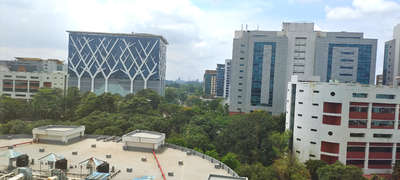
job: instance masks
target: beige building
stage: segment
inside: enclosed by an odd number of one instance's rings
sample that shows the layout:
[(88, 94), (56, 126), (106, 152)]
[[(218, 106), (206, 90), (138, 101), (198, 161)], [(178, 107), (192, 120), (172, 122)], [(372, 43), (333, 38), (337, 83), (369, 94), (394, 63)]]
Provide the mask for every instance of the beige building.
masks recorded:
[(31, 99), (38, 90), (38, 89), (43, 87), (50, 88), (58, 88), (64, 90), (67, 88), (66, 85), (67, 75), (65, 66), (62, 61), (55, 59), (26, 58), (21, 58), (17, 57), (15, 61), (0, 61), (0, 95), (5, 95), (13, 98), (24, 99)]

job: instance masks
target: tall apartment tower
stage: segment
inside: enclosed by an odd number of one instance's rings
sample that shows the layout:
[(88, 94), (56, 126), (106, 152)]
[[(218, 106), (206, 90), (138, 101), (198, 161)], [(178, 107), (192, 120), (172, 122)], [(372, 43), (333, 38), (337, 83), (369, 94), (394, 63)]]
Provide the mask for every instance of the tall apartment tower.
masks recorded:
[(225, 64), (217, 64), (217, 70), (216, 68), (217, 73), (216, 78), (216, 96), (219, 97), (224, 97), (224, 87), (225, 71)]
[(224, 98), (227, 99), (228, 99), (229, 95), (230, 86), (231, 72), (231, 61), (233, 60), (229, 59), (226, 59), (225, 62), (225, 73), (224, 78), (225, 76), (224, 83)]
[(217, 76), (217, 71), (215, 70), (206, 70), (204, 75), (203, 84), (203, 89), (204, 97), (213, 98), (216, 96)]
[(400, 48), (400, 24), (399, 24), (394, 27), (393, 35), (393, 39), (385, 42), (384, 56), (383, 75), (383, 85), (393, 86), (397, 87), (400, 83)]
[(77, 87), (82, 91), (90, 91), (99, 94), (106, 92), (117, 93), (123, 95), (136, 92), (148, 88), (157, 92), (161, 95), (164, 95), (166, 62), (166, 47), (168, 43), (162, 36), (149, 34), (139, 33), (124, 34), (120, 33), (103, 33), (75, 31), (69, 31), (68, 61), (69, 86)]
[(299, 81), (305, 81), (317, 79), (327, 82), (332, 80), (342, 82), (357, 82), (363, 84), (374, 84), (375, 76), (375, 70), (377, 39), (367, 39), (363, 38), (363, 33), (341, 32), (328, 32), (314, 31), (314, 23), (283, 23), (282, 27), (282, 31), (236, 31), (233, 46), (232, 60), (231, 83), (229, 102), (231, 114), (245, 112), (250, 112), (254, 110), (264, 110), (276, 115), (285, 112), (285, 104), (287, 85), (292, 75), (297, 75)]

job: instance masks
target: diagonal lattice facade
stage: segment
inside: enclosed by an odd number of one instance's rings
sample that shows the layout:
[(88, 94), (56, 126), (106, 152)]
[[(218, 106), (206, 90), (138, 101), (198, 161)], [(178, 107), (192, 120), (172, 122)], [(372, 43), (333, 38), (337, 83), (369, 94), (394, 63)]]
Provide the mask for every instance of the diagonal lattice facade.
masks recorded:
[(154, 35), (144, 34), (119, 34), (103, 33), (81, 32), (69, 31), (68, 62), (69, 86), (77, 87), (82, 91), (90, 91), (100, 94), (106, 92), (117, 93), (124, 95), (137, 92), (142, 89), (151, 88), (160, 94), (164, 94), (164, 88), (166, 61), (166, 48), (167, 42), (163, 37)]

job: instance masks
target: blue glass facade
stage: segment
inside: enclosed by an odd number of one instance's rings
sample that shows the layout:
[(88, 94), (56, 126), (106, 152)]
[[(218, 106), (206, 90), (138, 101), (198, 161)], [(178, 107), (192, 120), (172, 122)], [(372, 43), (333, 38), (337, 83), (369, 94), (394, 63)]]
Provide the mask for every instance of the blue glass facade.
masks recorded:
[(384, 52), (384, 57), (383, 72), (383, 85), (385, 85), (389, 82), (387, 82), (388, 68), (388, 60), (389, 62), (388, 58), (389, 48), (389, 44), (385, 43)]
[(333, 48), (336, 47), (347, 47), (358, 48), (358, 56), (357, 79), (356, 77), (357, 82), (361, 83), (362, 84), (369, 84), (370, 82), (370, 75), (372, 51), (372, 45), (366, 44), (367, 45), (361, 44), (337, 44), (331, 43), (329, 44), (328, 53), (327, 74), (327, 81), (331, 80), (332, 68)]
[(217, 69), (216, 82), (216, 95), (220, 97), (223, 97), (224, 95), (224, 88), (225, 72), (225, 64), (217, 64), (217, 68), (216, 71)]
[[(133, 76), (139, 68), (143, 73), (144, 78), (149, 75), (149, 71), (155, 68), (156, 72), (160, 69), (158, 65), (160, 54), (160, 43), (159, 38), (147, 37), (120, 36), (92, 34), (74, 33), (70, 33), (69, 37), (68, 54), (68, 75), (75, 77), (75, 73), (71, 71), (72, 65), (75, 65), (78, 72), (87, 71), (91, 72), (84, 73), (82, 77), (89, 77), (89, 73), (94, 74), (99, 68), (103, 69), (106, 74), (111, 73), (111, 69), (117, 62), (117, 72), (113, 73), (113, 77), (121, 79), (128, 79), (128, 75), (121, 71), (123, 68), (122, 62), (128, 67), (132, 65), (135, 66), (128, 72)], [(150, 80), (159, 80), (159, 73), (154, 74), (150, 78)], [(142, 80), (143, 76), (136, 76), (136, 80)], [(84, 68), (89, 64), (89, 70)], [(140, 65), (145, 61), (146, 61), (145, 65)], [(107, 61), (106, 63), (102, 63), (103, 60)], [(124, 62), (120, 61), (121, 58)]]
[[(255, 106), (259, 105), (266, 106), (272, 106), (273, 95), (275, 63), (276, 47), (276, 42), (254, 42), (253, 63), (252, 81), (251, 88), (251, 105)], [(261, 104), (262, 78), (263, 66), (264, 46), (268, 45), (272, 46), (271, 60), (269, 76), (270, 76), (269, 89), (269, 95), (268, 104)]]

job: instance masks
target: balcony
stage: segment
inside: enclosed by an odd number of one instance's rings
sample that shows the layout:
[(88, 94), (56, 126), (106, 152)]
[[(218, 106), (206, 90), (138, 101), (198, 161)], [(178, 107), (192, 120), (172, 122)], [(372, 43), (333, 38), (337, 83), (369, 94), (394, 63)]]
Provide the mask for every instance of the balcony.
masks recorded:
[(354, 119), (350, 119), (349, 122), (349, 128), (367, 128), (367, 120)]
[(375, 120), (375, 119), (371, 121), (371, 128), (374, 129), (394, 129), (394, 121), (392, 120)]

